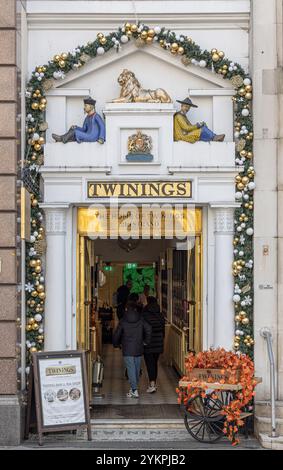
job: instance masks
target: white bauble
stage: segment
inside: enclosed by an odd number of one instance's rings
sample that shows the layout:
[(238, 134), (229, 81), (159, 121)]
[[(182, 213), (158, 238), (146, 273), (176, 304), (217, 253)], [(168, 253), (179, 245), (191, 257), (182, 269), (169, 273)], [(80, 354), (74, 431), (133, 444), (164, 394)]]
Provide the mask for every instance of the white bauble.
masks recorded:
[(240, 136), (240, 133), (241, 132), (237, 131), (234, 133), (234, 136), (237, 140)]
[(248, 228), (246, 231), (246, 232), (248, 236), (252, 236), (254, 232), (253, 228)]
[(239, 254), (240, 257), (243, 257), (244, 256), (244, 252), (242, 251), (240, 251)]
[(236, 248), (234, 251), (234, 255), (237, 255), (238, 254), (238, 250)]
[(244, 228), (246, 227), (246, 224), (245, 223), (241, 223), (241, 227)]
[(26, 367), (26, 369), (25, 370), (27, 375), (29, 375), (30, 371), (30, 367)]
[(199, 66), (202, 68), (206, 68), (207, 64), (208, 63), (204, 60), (202, 60), (199, 62)]
[(42, 81), (42, 77), (38, 77), (37, 79), (40, 83)]
[(35, 74), (35, 78), (36, 76), (38, 78), (40, 75), (37, 71)]
[(252, 191), (256, 188), (256, 184), (254, 182), (250, 182), (248, 185), (248, 189), (251, 191)]
[(241, 232), (242, 231), (242, 227), (240, 226), (238, 227), (237, 228), (237, 232)]
[(250, 113), (249, 114), (249, 110), (245, 108), (245, 109), (242, 110), (242, 116), (244, 117), (248, 117)]
[(247, 194), (244, 195), (244, 200), (247, 201), (249, 200), (249, 195)]
[(44, 333), (44, 329), (43, 328), (39, 328), (38, 332), (40, 333), (38, 334), (43, 334)]
[(41, 322), (42, 320), (42, 316), (40, 314), (36, 314), (34, 317), (35, 321), (37, 322)]
[(235, 195), (235, 196), (237, 200), (241, 200), (242, 198), (242, 193), (241, 192), (237, 192)]
[(33, 135), (33, 139), (36, 141), (39, 140), (40, 137), (38, 133), (34, 133)]
[(154, 29), (155, 34), (159, 35), (161, 32), (161, 27), (160, 26), (156, 26)]
[(247, 86), (251, 85), (252, 81), (251, 83), (251, 79), (247, 78), (243, 80), (245, 81), (243, 82), (245, 86)]
[(192, 59), (191, 62), (193, 65), (197, 65), (197, 63), (198, 63), (196, 59)]
[(124, 45), (125, 44), (128, 42), (128, 36), (124, 35), (122, 35), (121, 37), (121, 41)]
[(102, 47), (98, 47), (97, 51), (97, 55), (101, 55), (100, 56), (104, 54), (105, 52), (104, 48)]
[(36, 237), (32, 236), (30, 238), (30, 243), (34, 243), (36, 239), (34, 238)]
[(241, 296), (237, 294), (233, 296), (233, 301), (236, 303), (240, 302), (241, 297), (239, 297)]
[(38, 236), (38, 232), (36, 230), (33, 234), (34, 237), (37, 237)]

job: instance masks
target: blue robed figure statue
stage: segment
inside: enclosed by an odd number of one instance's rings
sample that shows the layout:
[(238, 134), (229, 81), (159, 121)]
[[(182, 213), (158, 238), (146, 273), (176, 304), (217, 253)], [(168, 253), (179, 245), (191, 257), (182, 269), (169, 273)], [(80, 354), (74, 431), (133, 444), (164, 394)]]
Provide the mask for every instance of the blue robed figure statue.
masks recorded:
[(87, 115), (84, 122), (83, 127), (75, 126), (71, 126), (67, 133), (63, 135), (52, 134), (53, 139), (57, 142), (61, 142), (65, 144), (69, 142), (75, 142), (79, 143), (84, 142), (98, 142), (102, 145), (105, 141), (105, 125), (103, 120), (100, 115), (96, 113), (95, 108), (96, 101), (89, 97), (84, 100), (84, 111)]

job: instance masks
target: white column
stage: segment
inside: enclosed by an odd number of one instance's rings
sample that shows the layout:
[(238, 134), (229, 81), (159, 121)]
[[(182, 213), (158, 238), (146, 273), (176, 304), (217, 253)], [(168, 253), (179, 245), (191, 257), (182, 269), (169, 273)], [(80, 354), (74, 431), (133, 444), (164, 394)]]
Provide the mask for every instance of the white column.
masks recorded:
[(214, 348), (222, 347), (228, 350), (232, 350), (234, 335), (234, 318), (233, 291), (233, 277), (232, 273), (233, 253), (234, 219), (234, 208), (226, 207), (215, 208), (215, 256), (214, 287), (215, 291), (214, 300), (214, 313), (215, 317), (214, 332)]
[(45, 351), (58, 351), (66, 349), (66, 292), (65, 271), (66, 267), (65, 258), (66, 216), (66, 208), (44, 208), (46, 217), (46, 231), (47, 243), (46, 266), (46, 296), (45, 319)]

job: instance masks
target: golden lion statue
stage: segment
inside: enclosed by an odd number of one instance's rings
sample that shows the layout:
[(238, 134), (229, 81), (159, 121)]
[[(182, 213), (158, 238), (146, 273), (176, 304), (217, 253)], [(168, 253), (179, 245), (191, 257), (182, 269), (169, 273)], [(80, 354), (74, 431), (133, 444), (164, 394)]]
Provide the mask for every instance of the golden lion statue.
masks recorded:
[(113, 100), (112, 103), (128, 103), (132, 102), (147, 103), (171, 103), (172, 101), (170, 97), (167, 92), (163, 89), (159, 88), (155, 90), (150, 90), (142, 89), (141, 85), (132, 71), (125, 69), (121, 73), (118, 78), (118, 82), (121, 87), (120, 97)]

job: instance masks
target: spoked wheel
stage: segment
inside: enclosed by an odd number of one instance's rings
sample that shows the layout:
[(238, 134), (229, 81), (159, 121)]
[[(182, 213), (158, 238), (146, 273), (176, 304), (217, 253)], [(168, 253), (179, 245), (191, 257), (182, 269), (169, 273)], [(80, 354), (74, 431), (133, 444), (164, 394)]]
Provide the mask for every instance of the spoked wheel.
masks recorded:
[(225, 418), (221, 412), (224, 406), (228, 405), (232, 398), (232, 394), (226, 392), (224, 393), (217, 394), (217, 398), (212, 398), (210, 394), (203, 398), (199, 395), (189, 400), (187, 404), (185, 417), (184, 419), (186, 428), (193, 438), (200, 442), (207, 443), (212, 443), (217, 441), (223, 437), (223, 430)]

